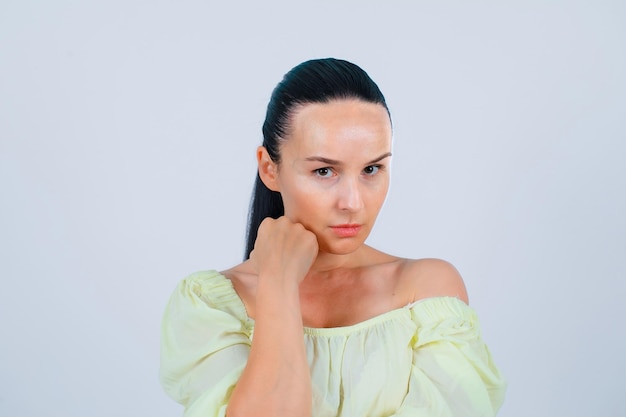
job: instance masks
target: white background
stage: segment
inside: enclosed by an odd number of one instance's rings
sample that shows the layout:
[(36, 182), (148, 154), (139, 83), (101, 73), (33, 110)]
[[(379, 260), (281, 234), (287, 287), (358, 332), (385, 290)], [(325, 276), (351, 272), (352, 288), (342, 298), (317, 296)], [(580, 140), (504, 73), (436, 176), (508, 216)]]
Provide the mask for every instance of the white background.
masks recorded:
[(395, 123), (392, 189), (369, 243), (393, 254), (410, 257), (440, 257), (453, 262), (464, 276), (472, 303), (481, 317), (484, 336), (510, 385), (501, 416), (623, 416), (626, 241), (626, 4), (621, 1), (405, 1), (270, 2), (2, 0), (0, 8), (0, 416), (175, 417), (182, 409), (163, 394), (158, 382), (159, 323), (167, 299), (180, 278), (198, 269), (224, 269), (238, 262), (243, 254), (245, 218), (255, 170), (254, 151), (261, 139), (260, 129), (270, 91), (288, 69), (308, 58), (332, 56), (351, 60), (365, 68), (385, 92)]

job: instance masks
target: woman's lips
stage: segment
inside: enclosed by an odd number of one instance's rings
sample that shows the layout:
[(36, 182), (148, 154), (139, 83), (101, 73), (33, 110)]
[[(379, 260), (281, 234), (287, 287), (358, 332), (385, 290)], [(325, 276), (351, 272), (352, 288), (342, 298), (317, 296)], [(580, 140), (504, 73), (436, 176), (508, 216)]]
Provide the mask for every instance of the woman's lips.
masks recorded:
[(355, 224), (345, 224), (343, 225), (331, 226), (331, 229), (340, 237), (353, 237), (357, 235), (361, 229), (361, 225)]

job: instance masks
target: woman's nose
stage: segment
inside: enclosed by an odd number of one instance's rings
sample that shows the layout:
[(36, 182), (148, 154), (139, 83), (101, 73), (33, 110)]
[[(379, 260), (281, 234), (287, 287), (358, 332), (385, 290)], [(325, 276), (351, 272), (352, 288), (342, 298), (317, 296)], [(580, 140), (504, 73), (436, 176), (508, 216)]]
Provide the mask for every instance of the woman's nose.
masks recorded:
[(358, 180), (354, 179), (343, 178), (341, 181), (341, 185), (338, 190), (338, 205), (341, 210), (350, 211), (358, 211), (364, 207), (362, 192), (359, 185)]

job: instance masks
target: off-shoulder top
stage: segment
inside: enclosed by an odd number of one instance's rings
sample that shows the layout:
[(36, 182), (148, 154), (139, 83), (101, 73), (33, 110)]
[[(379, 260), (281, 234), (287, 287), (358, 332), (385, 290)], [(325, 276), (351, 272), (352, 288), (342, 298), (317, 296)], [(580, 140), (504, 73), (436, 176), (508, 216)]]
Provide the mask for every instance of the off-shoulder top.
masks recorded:
[[(332, 328), (303, 328), (312, 384), (313, 417), (365, 417), (400, 416), (423, 417), (483, 417), (494, 416), (504, 400), (505, 384), (481, 338), (478, 320), (474, 311), (461, 300), (451, 297), (438, 297), (422, 300), (412, 305), (390, 311), (354, 325)], [(244, 305), (228, 278), (215, 271), (204, 271), (190, 275), (179, 284), (169, 301), (162, 322), (160, 379), (165, 391), (174, 399), (185, 406), (185, 417), (223, 417), (232, 391), (246, 364), (254, 330), (254, 321), (248, 317)]]

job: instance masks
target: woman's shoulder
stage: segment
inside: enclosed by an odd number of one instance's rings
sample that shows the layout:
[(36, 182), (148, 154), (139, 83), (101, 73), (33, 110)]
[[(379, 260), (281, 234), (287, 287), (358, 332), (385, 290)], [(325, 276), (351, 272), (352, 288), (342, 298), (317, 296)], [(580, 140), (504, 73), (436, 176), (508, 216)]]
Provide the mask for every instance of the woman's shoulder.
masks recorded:
[(211, 269), (194, 272), (181, 280), (170, 297), (163, 318), (163, 326), (175, 327), (180, 325), (182, 330), (189, 329), (191, 325), (183, 325), (180, 323), (194, 323), (207, 321), (236, 328), (248, 326), (248, 320), (245, 309), (234, 290), (230, 280), (216, 270)]
[(220, 307), (234, 302), (236, 299), (231, 281), (221, 273), (213, 269), (208, 269), (192, 273), (184, 278), (179, 284), (174, 294), (182, 298), (197, 299), (201, 300), (213, 307)]
[(256, 273), (251, 264), (250, 260), (247, 260), (228, 269), (220, 271), (220, 274), (234, 282), (239, 282), (246, 283), (251, 281), (255, 281), (257, 277)]
[(466, 288), (463, 280), (457, 269), (450, 263), (442, 259), (430, 258), (422, 259), (405, 259), (399, 273), (399, 281), (400, 291), (409, 294), (411, 299), (415, 302), (424, 299), (438, 297), (454, 297), (468, 303), (468, 297)]
[(249, 317), (254, 317), (254, 301), (256, 297), (256, 291), (258, 280), (258, 276), (248, 260), (229, 269), (221, 271), (220, 274), (227, 279), (232, 286), (237, 297), (244, 306)]

